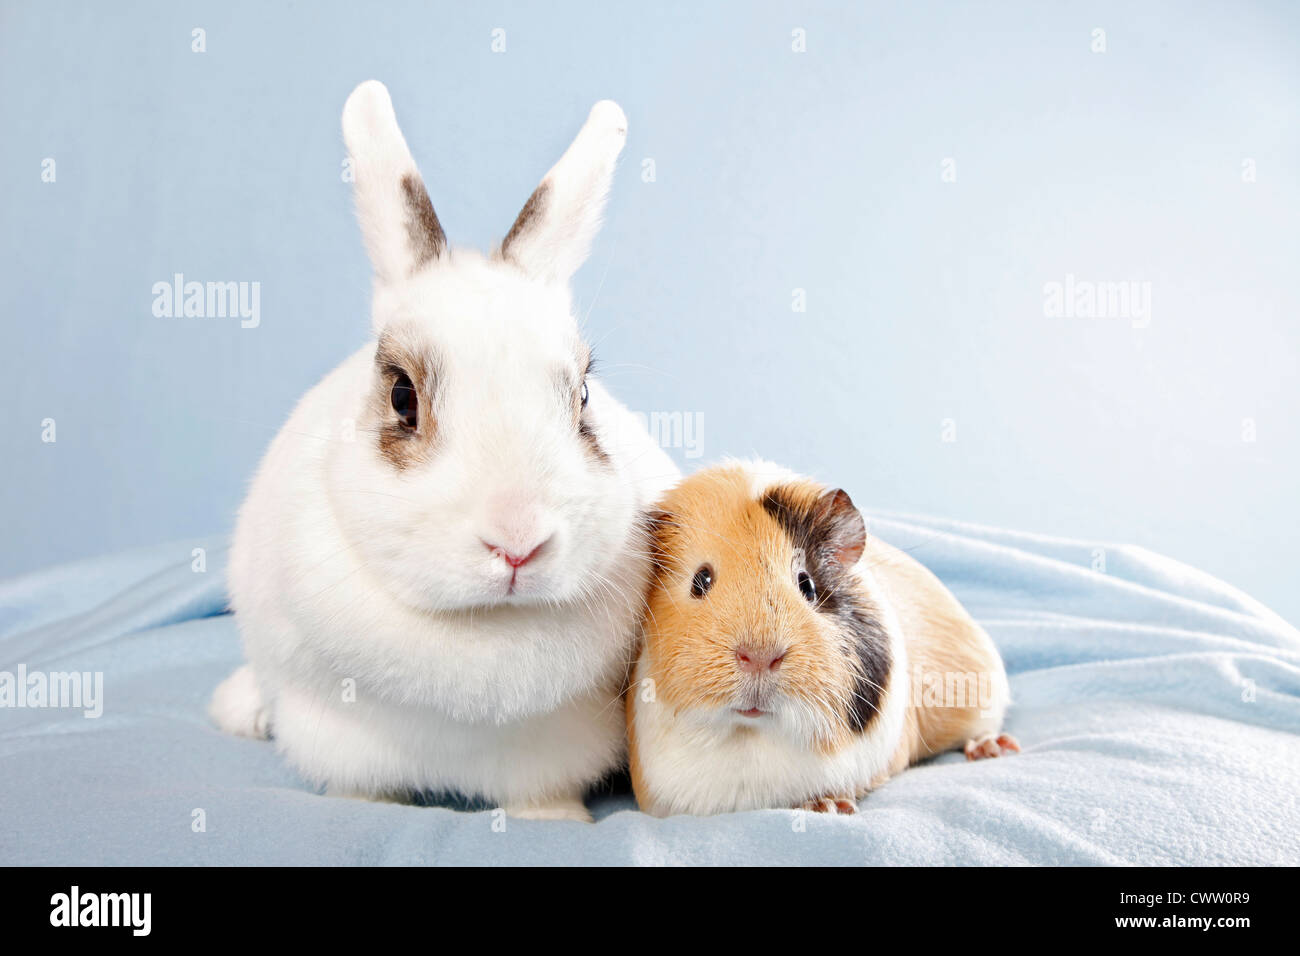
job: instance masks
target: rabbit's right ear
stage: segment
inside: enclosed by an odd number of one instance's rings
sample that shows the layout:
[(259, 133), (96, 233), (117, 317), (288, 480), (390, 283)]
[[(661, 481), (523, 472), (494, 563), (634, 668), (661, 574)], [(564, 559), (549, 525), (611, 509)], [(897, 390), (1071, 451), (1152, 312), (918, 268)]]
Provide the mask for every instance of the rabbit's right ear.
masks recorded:
[(358, 86), (345, 103), (342, 118), (343, 135), (352, 163), (357, 212), (367, 250), (377, 278), (387, 283), (402, 279), (442, 255), (447, 241), (413, 158), (399, 128), (388, 91), (382, 83), (371, 79)]
[(595, 235), (599, 228), (618, 157), (626, 139), (627, 123), (624, 113), (616, 103), (606, 100), (595, 104), (579, 134), (562, 157), (546, 175), (523, 208), (500, 247), (499, 254), (536, 278), (566, 282), (586, 259)]

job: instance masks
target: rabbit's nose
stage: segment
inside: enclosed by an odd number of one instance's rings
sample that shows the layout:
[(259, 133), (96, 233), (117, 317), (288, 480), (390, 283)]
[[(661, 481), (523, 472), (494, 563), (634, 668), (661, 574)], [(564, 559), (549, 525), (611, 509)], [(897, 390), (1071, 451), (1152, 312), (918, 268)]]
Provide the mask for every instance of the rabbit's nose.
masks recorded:
[(494, 555), (503, 558), (511, 567), (516, 569), (526, 564), (538, 555), (544, 548), (549, 540), (548, 538), (527, 551), (512, 551), (504, 547), (486, 541), (482, 542)]

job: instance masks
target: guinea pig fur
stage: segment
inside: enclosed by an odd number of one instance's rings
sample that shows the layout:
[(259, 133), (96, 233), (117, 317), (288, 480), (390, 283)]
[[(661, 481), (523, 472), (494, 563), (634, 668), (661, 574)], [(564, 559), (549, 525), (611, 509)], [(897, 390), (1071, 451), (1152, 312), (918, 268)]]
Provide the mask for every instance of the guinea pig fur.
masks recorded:
[(656, 573), (647, 598), (643, 644), (626, 698), (632, 781), (640, 808), (657, 816), (790, 807), (851, 814), (867, 791), (918, 760), (961, 746), (971, 760), (1018, 751), (1015, 739), (1000, 732), (1010, 693), (1003, 664), (991, 639), (936, 577), (910, 556), (867, 534), (863, 519), (847, 494), (765, 463), (729, 463), (696, 473), (668, 492), (655, 516)]

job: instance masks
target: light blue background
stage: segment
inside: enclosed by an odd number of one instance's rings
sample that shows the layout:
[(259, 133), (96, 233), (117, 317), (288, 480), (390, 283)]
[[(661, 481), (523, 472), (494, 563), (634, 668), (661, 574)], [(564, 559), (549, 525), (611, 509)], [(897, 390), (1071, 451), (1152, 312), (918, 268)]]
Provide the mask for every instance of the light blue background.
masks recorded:
[[(339, 110), (357, 81), (384, 79), (451, 240), (485, 247), (499, 237), (597, 98), (615, 97), (630, 116), (630, 137), (603, 235), (575, 287), (612, 388), (634, 408), (702, 415), (703, 459), (756, 452), (839, 484), (870, 508), (926, 512), (1034, 531), (1140, 543), (1221, 575), (1297, 621), (1297, 530), (1300, 193), (1297, 186), (1300, 14), (1289, 4), (747, 4), (85, 4), (4, 2), (0, 16), (0, 304), (4, 325), (0, 574), (157, 540), (189, 541), (227, 528), (258, 457), (299, 394), (366, 338), (369, 278), (340, 165)], [(243, 331), (234, 319), (155, 319), (151, 286), (179, 271), (189, 279), (261, 282), (261, 327)], [(1152, 283), (1152, 323), (1045, 317), (1042, 286), (1066, 278)], [(207, 53), (191, 53), (191, 28), (206, 29)], [(807, 53), (791, 52), (792, 29), (807, 30)], [(791, 312), (792, 289), (806, 289), (807, 313)], [(41, 443), (44, 418), (57, 420), (57, 443)], [(1090, 52), (1094, 27), (1106, 30), (1107, 52)], [(57, 160), (57, 182), (40, 181), (45, 157)], [(495, 27), (506, 29), (507, 52), (490, 51)], [(946, 157), (956, 160), (957, 182), (940, 180)], [(645, 157), (656, 161), (656, 182), (640, 178)], [(1242, 182), (1243, 160), (1254, 159), (1257, 182)], [(955, 421), (956, 442), (941, 441), (943, 419)], [(1256, 421), (1257, 441), (1241, 440), (1246, 418)]]

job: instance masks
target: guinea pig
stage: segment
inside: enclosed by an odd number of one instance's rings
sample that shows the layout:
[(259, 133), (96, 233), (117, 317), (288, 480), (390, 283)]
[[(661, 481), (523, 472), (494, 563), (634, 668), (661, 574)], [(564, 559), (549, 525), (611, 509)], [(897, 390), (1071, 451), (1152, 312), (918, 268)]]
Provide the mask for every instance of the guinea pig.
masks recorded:
[(762, 808), (796, 808), (851, 814), (864, 794), (918, 760), (961, 746), (970, 760), (1018, 752), (1018, 742), (1000, 730), (1010, 697), (1004, 666), (992, 640), (934, 575), (910, 556), (867, 534), (864, 520), (848, 495), (766, 463), (730, 463), (697, 472), (667, 493), (653, 517), (655, 571), (647, 599), (641, 647), (626, 698), (631, 778), (639, 806), (652, 815), (707, 814)]

